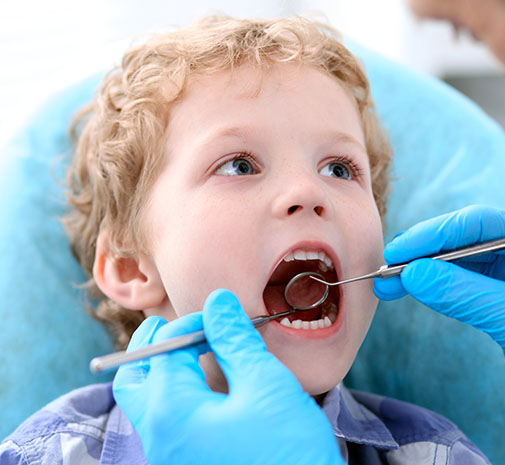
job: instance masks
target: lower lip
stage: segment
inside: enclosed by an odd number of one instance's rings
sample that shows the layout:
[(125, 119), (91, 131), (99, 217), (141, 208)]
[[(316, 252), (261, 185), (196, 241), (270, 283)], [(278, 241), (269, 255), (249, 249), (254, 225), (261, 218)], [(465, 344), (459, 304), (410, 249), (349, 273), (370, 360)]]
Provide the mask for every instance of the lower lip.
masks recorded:
[(324, 339), (338, 332), (342, 326), (344, 318), (343, 311), (342, 311), (344, 300), (343, 292), (340, 294), (339, 307), (336, 320), (330, 327), (317, 329), (299, 329), (291, 328), (281, 324), (278, 320), (273, 320), (272, 322), (276, 329), (290, 335), (290, 336), (297, 337), (301, 339)]

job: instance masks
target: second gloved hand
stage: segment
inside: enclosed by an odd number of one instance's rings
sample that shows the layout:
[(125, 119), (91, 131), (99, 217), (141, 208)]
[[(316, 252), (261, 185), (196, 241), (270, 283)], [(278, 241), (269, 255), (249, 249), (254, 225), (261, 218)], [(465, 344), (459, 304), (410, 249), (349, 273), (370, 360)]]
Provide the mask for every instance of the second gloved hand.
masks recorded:
[[(381, 300), (390, 300), (402, 297), (408, 293), (421, 302), (439, 312), (459, 320), (487, 333), (505, 350), (505, 251), (466, 259), (455, 264), (429, 259), (415, 260), (405, 268), (400, 277), (374, 280), (374, 291)], [(505, 237), (505, 211), (487, 207), (473, 206), (417, 224), (385, 246), (384, 257), (389, 264), (406, 262), (415, 258), (495, 239)]]
[[(151, 465), (179, 464), (234, 465), (238, 463), (280, 465), (334, 465), (343, 464), (329, 421), (313, 399), (302, 388), (292, 373), (267, 351), (264, 342), (232, 293), (220, 290), (211, 294), (207, 300), (203, 312), (188, 315), (168, 324), (160, 318), (152, 317), (144, 321), (132, 338), (129, 350), (137, 349), (149, 343), (156, 343), (171, 337), (204, 328), (208, 342), (195, 347), (153, 357), (148, 360), (122, 366), (114, 379), (113, 391), (117, 403), (132, 423), (141, 440), (146, 457)], [(198, 363), (198, 356), (211, 348), (228, 381), (229, 394), (212, 392), (205, 382), (204, 374)]]

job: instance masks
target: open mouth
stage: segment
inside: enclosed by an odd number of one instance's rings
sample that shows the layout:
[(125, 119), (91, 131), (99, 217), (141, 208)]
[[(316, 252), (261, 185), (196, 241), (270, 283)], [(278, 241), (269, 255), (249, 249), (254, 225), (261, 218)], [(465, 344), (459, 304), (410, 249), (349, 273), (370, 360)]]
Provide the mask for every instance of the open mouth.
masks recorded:
[[(284, 297), (284, 290), (289, 281), (296, 275), (303, 272), (313, 272), (322, 275), (327, 282), (336, 282), (338, 278), (334, 265), (329, 255), (322, 251), (307, 250), (297, 249), (287, 254), (274, 271), (263, 293), (263, 300), (270, 315), (288, 311), (290, 307)], [(281, 320), (279, 324), (296, 329), (312, 330), (328, 328), (336, 321), (339, 307), (340, 295), (338, 287), (330, 287), (328, 297), (323, 303), (312, 309), (306, 310), (299, 310)], [(315, 281), (314, 286), (320, 286)]]

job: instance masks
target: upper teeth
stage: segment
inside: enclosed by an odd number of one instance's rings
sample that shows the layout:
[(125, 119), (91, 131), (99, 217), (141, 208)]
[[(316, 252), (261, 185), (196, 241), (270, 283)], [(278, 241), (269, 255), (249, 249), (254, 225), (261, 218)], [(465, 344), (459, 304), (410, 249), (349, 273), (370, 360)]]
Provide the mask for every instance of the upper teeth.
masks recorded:
[(321, 251), (312, 251), (297, 250), (288, 253), (284, 258), (284, 261), (289, 262), (289, 261), (298, 260), (302, 261), (311, 260), (319, 260), (329, 269), (334, 269), (333, 263), (331, 259), (325, 252)]

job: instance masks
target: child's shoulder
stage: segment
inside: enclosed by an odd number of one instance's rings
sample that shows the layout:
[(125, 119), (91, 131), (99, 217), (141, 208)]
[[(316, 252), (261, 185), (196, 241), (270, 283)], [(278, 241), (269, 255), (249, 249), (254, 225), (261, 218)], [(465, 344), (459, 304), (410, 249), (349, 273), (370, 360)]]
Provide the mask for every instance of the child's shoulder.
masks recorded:
[[(393, 440), (397, 443), (397, 448), (391, 450), (385, 454), (395, 458), (394, 463), (429, 463), (422, 460), (428, 457), (435, 463), (454, 463), (489, 464), (489, 462), (479, 449), (460, 431), (456, 425), (446, 418), (425, 408), (406, 402), (374, 394), (353, 390), (348, 391), (358, 403), (365, 408), (383, 424)], [(404, 458), (408, 461), (402, 462), (400, 458)]]
[(84, 431), (87, 427), (89, 436), (102, 437), (108, 415), (115, 404), (112, 394), (111, 383), (86, 386), (72, 391), (58, 398), (35, 413), (22, 423), (7, 439), (17, 442), (25, 442), (48, 435), (52, 435), (59, 432), (70, 432), (75, 428)]
[(55, 400), (34, 414), (25, 421), (9, 436), (0, 445), (0, 462), (6, 465), (38, 463), (47, 463), (43, 459), (51, 463), (60, 463), (72, 457), (89, 457), (89, 463), (97, 463), (102, 453), (108, 432), (111, 428), (111, 413), (116, 410), (110, 383), (87, 386), (73, 391)]
[(376, 415), (385, 425), (395, 440), (400, 444), (407, 442), (420, 441), (443, 441), (445, 437), (449, 437), (451, 441), (465, 435), (458, 429), (456, 425), (446, 418), (432, 411), (417, 405), (395, 399), (360, 391), (350, 390), (353, 396), (358, 402)]

